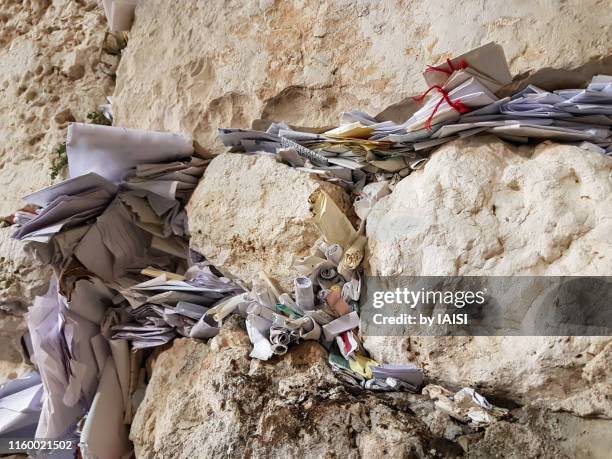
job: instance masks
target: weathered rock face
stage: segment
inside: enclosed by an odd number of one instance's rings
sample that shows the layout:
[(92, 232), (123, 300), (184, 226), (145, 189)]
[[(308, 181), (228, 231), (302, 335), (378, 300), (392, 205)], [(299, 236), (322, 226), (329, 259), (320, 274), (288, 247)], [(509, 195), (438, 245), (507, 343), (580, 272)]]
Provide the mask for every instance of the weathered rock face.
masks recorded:
[(315, 225), (308, 198), (317, 189), (324, 189), (341, 207), (348, 208), (348, 197), (341, 188), (279, 163), (271, 157), (226, 153), (217, 157), (210, 163), (187, 208), (192, 236), (191, 246), (202, 253), (216, 266), (247, 282), (255, 275), (262, 270), (271, 275), (286, 291), (291, 291), (296, 273), (291, 267), (293, 256), (305, 256), (320, 234)]
[(50, 276), (50, 269), (44, 266), (40, 266), (34, 263), (23, 250), (22, 243), (9, 238), (13, 228), (0, 228), (0, 372), (0, 384), (8, 379), (19, 377), (31, 368), (25, 362), (21, 350), (20, 339), (27, 329), (23, 316), (36, 295), (42, 294), (46, 291)]
[(562, 457), (575, 458), (605, 458), (609, 456), (609, 452), (612, 447), (612, 439), (609, 433), (610, 421), (597, 419), (579, 418), (563, 412), (552, 412), (536, 407), (529, 407), (519, 412), (515, 411), (516, 418), (514, 422), (502, 421), (494, 424), (487, 428), (482, 438), (477, 438), (468, 444), (468, 458), (487, 459), (493, 457), (502, 457), (510, 459), (519, 459), (529, 457), (556, 458)]
[(461, 457), (467, 449), (468, 457), (584, 457), (605, 458), (609, 451), (608, 422), (596, 419), (581, 419), (565, 413), (554, 413), (541, 409), (516, 409), (511, 411), (515, 422), (502, 421), (489, 427), (485, 432), (471, 430), (438, 411), (425, 396), (403, 393), (376, 394), (349, 388), (339, 383), (328, 366), (326, 351), (316, 343), (306, 342), (294, 348), (283, 357), (264, 362), (248, 358), (251, 344), (235, 317), (226, 323), (220, 335), (207, 343), (184, 339), (174, 341), (172, 347), (160, 353), (153, 365), (152, 376), (144, 399), (138, 410), (130, 431), (139, 458), (272, 457), (435, 457)]
[[(612, 192), (612, 159), (571, 146), (551, 144), (539, 145), (531, 156), (528, 148), (515, 149), (498, 140), (483, 138), (448, 144), (437, 151), (425, 167), (399, 183), (393, 193), (379, 202), (368, 217), (368, 269), (372, 274), (397, 275), (607, 275), (612, 271), (612, 204), (609, 199)], [(542, 401), (549, 405), (584, 415), (612, 415), (610, 371), (605, 369), (610, 357), (611, 338), (595, 337), (415, 337), (409, 338), (369, 337), (365, 345), (375, 358), (398, 363), (413, 360), (424, 366), (430, 378), (453, 384), (475, 386), (517, 399)]]
[(65, 141), (66, 127), (70, 121), (86, 121), (88, 112), (96, 110), (113, 89), (113, 80), (96, 67), (105, 31), (105, 20), (95, 0), (81, 2), (38, 0), (23, 2), (0, 0), (0, 63), (2, 70), (0, 77), (0, 135), (3, 140), (0, 146), (0, 186), (7, 191), (0, 202), (0, 215), (8, 215), (21, 206), (21, 197), (50, 184), (50, 168), (54, 150)]
[(25, 361), (21, 348), (20, 340), (22, 335), (28, 330), (22, 316), (0, 310), (0, 384), (4, 383), (5, 381), (19, 377), (29, 372), (31, 368)]
[(9, 312), (23, 313), (29, 306), (36, 295), (43, 294), (47, 289), (50, 276), (50, 271), (49, 267), (37, 265), (23, 250), (23, 243), (9, 238), (14, 228), (0, 228), (0, 309)]
[(488, 137), (448, 144), (436, 152), (424, 169), (401, 181), (392, 195), (382, 200), (371, 213), (367, 227), (369, 242), (369, 269), (372, 274), (393, 275), (606, 275), (612, 272), (612, 204), (609, 197), (612, 193), (612, 159), (577, 147), (546, 143), (537, 147), (529, 159), (532, 148), (515, 149), (502, 141)]
[[(117, 125), (192, 133), (206, 151), (222, 150), (214, 140), (216, 126), (248, 127), (260, 117), (314, 127), (335, 123), (339, 111), (358, 107), (374, 113), (424, 88), (420, 74), (425, 65), (492, 40), (503, 43), (514, 74), (544, 67), (572, 68), (609, 54), (611, 27), (599, 1), (521, 2), (466, 0), (454, 4), (410, 1), (260, 2), (173, 2), (149, 0), (140, 7), (120, 69), (114, 107)], [(210, 344), (180, 339), (159, 355), (146, 396), (131, 429), (139, 457), (196, 457), (225, 456), (277, 457), (366, 456), (415, 457), (460, 455), (459, 440), (471, 457), (608, 457), (610, 422), (540, 409), (514, 410), (516, 420), (498, 422), (481, 433), (472, 433), (432, 408), (431, 402), (418, 395), (353, 393), (335, 381), (321, 347), (309, 342), (268, 363), (249, 359), (250, 343), (233, 318)], [(609, 161), (569, 147), (544, 147), (530, 160), (494, 141), (446, 146), (423, 171), (402, 182), (371, 218), (370, 269), (377, 272), (524, 274), (608, 274), (610, 269), (609, 208), (602, 196), (609, 196)], [(0, 204), (0, 216), (17, 209), (22, 195), (49, 184), (50, 155), (65, 139), (65, 128), (71, 120), (82, 121), (112, 90), (112, 80), (95, 67), (106, 24), (95, 1), (33, 0), (26, 2), (0, 0), (0, 96), (0, 135), (0, 184), (9, 190)], [(482, 387), (484, 394), (540, 405), (585, 415), (610, 416), (611, 340), (602, 338), (413, 338), (404, 340), (368, 338), (366, 345), (379, 360), (395, 362), (415, 361), (424, 366), (430, 379)], [(263, 268), (288, 289), (295, 273), (288, 268), (292, 255), (302, 255), (317, 237), (306, 199), (322, 183), (267, 159), (224, 154), (212, 163), (189, 208), (194, 247), (206, 253), (213, 262), (246, 280)], [(17, 244), (5, 238), (11, 230), (0, 230), (0, 300), (3, 306), (20, 309), (46, 282), (46, 273), (30, 267)], [(17, 344), (24, 323), (15, 315), (0, 315), (0, 382), (26, 371)], [(429, 216), (415, 213), (410, 198), (428, 210)], [(339, 190), (327, 189), (341, 202), (345, 198)]]
[(452, 3), (403, 0), (318, 2), (314, 1), (204, 1), (184, 2), (180, 7), (163, 0), (151, 0), (138, 7), (127, 51), (120, 65), (115, 96), (117, 121), (120, 126), (191, 132), (205, 149), (221, 151), (222, 146), (214, 141), (218, 126), (249, 127), (253, 120), (261, 118), (284, 121), (303, 126), (323, 126), (336, 123), (339, 112), (356, 107), (374, 113), (424, 89), (421, 74), (426, 65), (491, 41), (496, 41), (504, 46), (512, 72), (516, 74), (543, 67), (571, 68), (607, 54), (612, 36), (611, 24), (597, 0), (570, 0), (560, 4), (544, 1), (520, 2), (469, 0)]
[(456, 452), (462, 451), (448, 441), (441, 440), (436, 444), (424, 424), (400, 409), (391, 397), (386, 401), (369, 395), (353, 396), (335, 379), (327, 363), (327, 352), (319, 345), (310, 341), (296, 348), (281, 359), (266, 363), (248, 358), (251, 345), (245, 332), (233, 323), (207, 345), (201, 342), (183, 339), (174, 341), (172, 348), (160, 354), (154, 365), (153, 375), (145, 397), (132, 424), (131, 435), (138, 458), (251, 457), (316, 457), (333, 456), (354, 457), (375, 456), (384, 451), (388, 457), (426, 457), (433, 446)]
[(395, 363), (416, 363), (422, 366), (430, 379), (447, 385), (476, 387), (486, 395), (493, 395), (513, 400), (520, 403), (534, 403), (584, 416), (595, 416), (612, 417), (611, 390), (612, 380), (609, 363), (612, 353), (612, 340), (607, 337), (387, 337), (367, 337), (364, 345), (374, 358), (382, 362)]

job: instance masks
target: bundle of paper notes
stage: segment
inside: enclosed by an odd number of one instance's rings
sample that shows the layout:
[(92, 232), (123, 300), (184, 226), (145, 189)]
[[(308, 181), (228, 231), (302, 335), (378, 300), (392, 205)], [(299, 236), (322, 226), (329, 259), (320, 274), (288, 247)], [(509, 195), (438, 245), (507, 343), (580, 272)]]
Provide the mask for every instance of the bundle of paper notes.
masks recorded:
[(12, 434), (27, 426), (37, 438), (58, 439), (75, 439), (79, 429), (82, 451), (89, 451), (89, 457), (120, 457), (130, 451), (125, 422), (129, 422), (133, 413), (132, 396), (143, 382), (140, 355), (129, 351), (164, 344), (178, 336), (187, 336), (206, 310), (220, 300), (243, 290), (209, 266), (202, 257), (189, 251), (185, 204), (203, 173), (208, 160), (193, 156), (192, 138), (179, 135), (75, 123), (69, 127), (67, 143), (69, 179), (25, 197), (29, 209), (14, 220), (18, 227), (12, 236), (27, 243), (26, 247), (39, 261), (52, 267), (54, 275), (46, 296), (37, 297), (27, 314), (29, 354), (39, 373), (39, 382), (14, 382), (0, 401), (0, 407), (9, 399), (16, 400), (10, 407), (21, 407), (0, 423), (0, 433)]
[[(321, 342), (329, 351), (329, 360), (332, 368), (345, 382), (372, 390), (416, 390), (423, 382), (423, 370), (410, 365), (396, 367), (396, 372), (380, 366), (364, 350), (359, 332), (360, 321), (358, 313), (361, 288), (361, 277), (359, 269), (364, 254), (365, 242), (362, 225), (357, 231), (335, 202), (323, 190), (317, 190), (310, 197), (316, 225), (322, 237), (315, 242), (308, 256), (294, 259), (293, 266), (299, 275), (295, 278), (293, 294), (279, 291), (264, 272), (254, 279), (251, 292), (226, 301), (215, 307), (215, 319), (220, 320), (232, 311), (237, 311), (246, 317), (246, 327), (253, 346), (252, 357), (264, 360), (286, 353), (290, 345), (301, 340), (313, 340)], [(361, 205), (358, 211), (364, 222), (371, 205), (390, 191), (383, 188), (386, 184), (381, 182), (365, 186), (363, 203), (369, 198), (369, 205)]]
[[(26, 428), (38, 438), (78, 440), (82, 451), (87, 451), (88, 457), (120, 457), (129, 452), (126, 427), (135, 411), (135, 395), (143, 391), (142, 350), (165, 344), (178, 336), (206, 339), (216, 336), (229, 314), (240, 314), (253, 345), (252, 357), (265, 360), (286, 353), (291, 346), (303, 340), (318, 340), (330, 350), (330, 363), (345, 381), (375, 390), (416, 390), (423, 381), (423, 371), (412, 366), (403, 371), (389, 371), (368, 358), (360, 342), (358, 307), (360, 292), (360, 267), (365, 241), (362, 227), (357, 230), (329, 196), (320, 190), (310, 197), (322, 237), (307, 258), (296, 260), (295, 292), (280, 292), (264, 272), (254, 280), (250, 289), (225, 276), (199, 254), (189, 249), (186, 213), (184, 207), (209, 161), (193, 155), (192, 139), (180, 135), (73, 123), (68, 130), (67, 150), (70, 179), (24, 197), (28, 207), (16, 217), (13, 237), (26, 242), (25, 248), (40, 262), (52, 266), (54, 275), (47, 294), (37, 298), (27, 313), (29, 354), (39, 373), (0, 391), (0, 405), (15, 408), (5, 422), (0, 422), (0, 434), (11, 434)], [(363, 220), (372, 205), (388, 191), (383, 181), (366, 186), (357, 212)], [(113, 433), (113, 441), (108, 441), (109, 428)]]
[(364, 173), (403, 172), (404, 175), (421, 166), (433, 148), (455, 139), (487, 133), (515, 143), (524, 143), (546, 139), (567, 142), (588, 142), (587, 146), (605, 154), (612, 153), (612, 76), (596, 75), (585, 89), (567, 89), (550, 92), (531, 85), (510, 97), (499, 99), (495, 94), (513, 81), (502, 47), (492, 42), (437, 66), (428, 68), (423, 74), (429, 90), (414, 100), (424, 104), (403, 123), (398, 124), (381, 116), (375, 117), (357, 110), (342, 113), (340, 126), (330, 129), (305, 132), (282, 123), (272, 123), (266, 132), (243, 129), (219, 129), (220, 140), (232, 151), (250, 153), (272, 153), (291, 165), (324, 174), (348, 185), (361, 182)]

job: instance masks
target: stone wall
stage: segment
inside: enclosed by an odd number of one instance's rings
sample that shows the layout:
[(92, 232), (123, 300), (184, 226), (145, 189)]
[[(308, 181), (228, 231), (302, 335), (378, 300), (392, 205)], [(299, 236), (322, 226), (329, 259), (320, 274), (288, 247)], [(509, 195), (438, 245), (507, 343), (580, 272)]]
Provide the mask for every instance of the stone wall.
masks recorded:
[[(114, 103), (117, 125), (192, 133), (203, 151), (221, 152), (214, 129), (221, 126), (248, 127), (261, 118), (319, 127), (336, 123), (340, 111), (359, 107), (374, 114), (424, 89), (420, 72), (429, 64), (493, 40), (504, 46), (513, 73), (524, 75), (544, 67), (569, 69), (597, 64), (610, 53), (612, 33), (605, 2), (597, 0), (540, 1), (466, 0), (454, 2), (405, 0), (312, 2), (308, 1), (145, 1), (140, 7), (118, 72)], [(237, 322), (231, 322), (211, 344), (181, 339), (158, 356), (147, 393), (130, 433), (139, 457), (182, 457), (227, 455), (320, 457), (325, 451), (350, 457), (384, 454), (392, 457), (457, 456), (467, 451), (473, 458), (500, 455), (555, 457), (605, 457), (609, 450), (609, 425), (610, 409), (610, 340), (548, 338), (513, 341), (504, 339), (366, 339), (367, 348), (382, 361), (421, 363), (430, 378), (446, 383), (475, 385), (500, 405), (513, 409), (514, 420), (500, 422), (483, 432), (470, 432), (439, 413), (422, 396), (353, 394), (333, 378), (321, 347), (311, 342), (268, 364), (248, 359), (248, 338)], [(435, 154), (425, 170), (404, 180), (372, 215), (367, 266), (373, 272), (540, 274), (609, 273), (609, 161), (565, 147), (546, 146), (533, 153), (490, 140), (449, 145)], [(22, 2), (0, 0), (0, 135), (0, 182), (8, 191), (0, 204), (0, 216), (19, 208), (21, 196), (51, 183), (49, 171), (53, 151), (63, 142), (69, 121), (83, 121), (113, 90), (113, 79), (100, 70), (99, 55), (106, 25), (97, 1), (33, 0)], [(223, 267), (247, 280), (257, 269), (270, 269), (286, 288), (291, 276), (287, 257), (300, 253), (313, 240), (305, 198), (320, 182), (267, 160), (224, 155), (214, 161), (189, 207), (194, 243)], [(4, 309), (22, 310), (45, 285), (48, 273), (32, 266), (5, 229), (0, 229), (0, 300)], [(0, 381), (25, 371), (17, 340), (23, 323), (17, 316), (0, 316)], [(232, 241), (247, 234), (255, 250), (232, 254)], [(291, 197), (292, 212), (281, 213), (280, 201)], [(256, 197), (243, 192), (245, 185), (262, 188)], [(416, 209), (401, 204), (408, 199), (423, 203)], [(223, 235), (222, 248), (212, 244)], [(283, 232), (274, 233), (276, 220)]]
[[(202, 151), (222, 152), (215, 130), (219, 126), (250, 127), (262, 119), (315, 127), (335, 124), (341, 111), (356, 108), (375, 114), (425, 89), (420, 75), (425, 66), (492, 40), (504, 46), (513, 73), (522, 77), (545, 67), (594, 70), (610, 54), (611, 28), (599, 1), (535, 2), (480, 1), (436, 2), (403, 1), (357, 2), (187, 2), (180, 7), (154, 0), (137, 9), (129, 46), (119, 68), (115, 99), (119, 125), (187, 132), (195, 136)], [(550, 146), (532, 152), (489, 139), (466, 144), (451, 144), (438, 153), (424, 171), (403, 181), (389, 198), (378, 206), (368, 230), (370, 236), (368, 266), (372, 272), (429, 274), (472, 273), (520, 274), (606, 274), (610, 271), (607, 191), (611, 161), (570, 148)], [(474, 385), (492, 397), (591, 416), (609, 416), (609, 339), (510, 339), (499, 338), (449, 339), (367, 339), (366, 345), (377, 359), (392, 362), (415, 361), (424, 366), (430, 378), (449, 384)], [(300, 253), (303, 240), (270, 237), (275, 221), (290, 230), (304, 224), (277, 205), (285, 196), (297, 210), (306, 207), (306, 197), (283, 185), (293, 179), (283, 166), (242, 158), (219, 158), (204, 179), (190, 206), (190, 223), (195, 245), (214, 257), (219, 266), (248, 280), (257, 268), (272, 268), (285, 287), (292, 274), (286, 270), (291, 256)], [(499, 448), (547, 457), (585, 455), (604, 456), (606, 420), (587, 425), (584, 418), (548, 413), (540, 418), (527, 409), (516, 423), (499, 423), (469, 448), (473, 457), (490, 457)], [(210, 424), (198, 435), (195, 421), (182, 427), (178, 410), (153, 398), (166, 391), (154, 376), (150, 393), (131, 433), (144, 456), (171, 456), (179, 446), (163, 446), (167, 438), (183, 437), (182, 444), (198, 443), (206, 451), (218, 451), (219, 426)], [(260, 449), (259, 436), (284, 422), (270, 419), (263, 408), (252, 448), (245, 450), (239, 432), (223, 427), (233, 448), (256, 455), (295, 451), (283, 441), (273, 450)], [(217, 356), (203, 356), (202, 381), (189, 389), (198, 400), (218, 397), (208, 391)], [(248, 389), (253, 367), (269, 368), (253, 362), (249, 367), (236, 365), (246, 384), (228, 392), (230, 399)], [(232, 404), (230, 420), (238, 431), (252, 420), (242, 407)], [(246, 235), (258, 250), (241, 252), (230, 243), (235, 236)], [(565, 441), (546, 440), (548, 429), (568, 432)], [(258, 172), (263, 164), (281, 186), (270, 185)], [(254, 195), (242, 191), (256, 181), (264, 189)], [(309, 435), (298, 428), (291, 431), (302, 441)], [(170, 355), (193, 344), (180, 344)], [(304, 238), (315, 238), (307, 229)], [(245, 164), (236, 170), (230, 164)], [(202, 442), (207, 432), (215, 432)]]
[(148, 0), (137, 9), (129, 46), (120, 66), (115, 94), (117, 122), (123, 126), (191, 132), (204, 150), (219, 152), (223, 148), (215, 139), (218, 126), (249, 127), (255, 119), (269, 119), (316, 127), (335, 124), (341, 111), (358, 108), (375, 114), (388, 106), (425, 89), (421, 74), (425, 66), (491, 41), (496, 41), (504, 47), (513, 74), (521, 74), (547, 67), (571, 69), (610, 54), (612, 30), (603, 2), (596, 0), (549, 1), (463, 0), (453, 2), (416, 0), (343, 0), (324, 2), (301, 0), (269, 0), (247, 1), (204, 0), (175, 3), (162, 0)]
[(305, 257), (320, 234), (315, 225), (308, 198), (316, 189), (323, 189), (344, 209), (350, 209), (349, 197), (340, 187), (318, 179), (315, 174), (309, 175), (277, 162), (274, 158), (226, 153), (218, 156), (210, 163), (203, 178), (194, 193), (187, 209), (192, 236), (191, 246), (206, 256), (210, 262), (249, 284), (254, 276), (263, 271), (270, 275), (286, 290), (292, 290), (295, 272), (292, 266), (293, 257)]
[(248, 358), (250, 343), (246, 333), (235, 316), (225, 324), (221, 334), (206, 344), (198, 340), (179, 339), (153, 359), (151, 379), (144, 399), (133, 422), (130, 435), (138, 458), (249, 457), (295, 457), (314, 458), (340, 456), (349, 458), (372, 457), (410, 458), (469, 457), (481, 458), (500, 457), (520, 459), (524, 457), (565, 458), (581, 457), (606, 458), (612, 445), (609, 434), (610, 421), (577, 417), (563, 412), (554, 412), (542, 407), (519, 408), (501, 399), (494, 400), (511, 408), (512, 419), (496, 423), (486, 429), (472, 429), (457, 423), (436, 409), (426, 396), (406, 393), (377, 394), (353, 390), (337, 380), (327, 364), (327, 352), (317, 343), (306, 342), (284, 355), (265, 362)]
[[(105, 102), (105, 96), (113, 94), (114, 81), (99, 67), (99, 58), (106, 28), (106, 21), (95, 0), (80, 1), (60, 0), (0, 0), (0, 121), (0, 186), (3, 191), (0, 203), (0, 216), (7, 216), (22, 206), (21, 197), (52, 183), (50, 172), (55, 150), (65, 141), (66, 129), (70, 121), (87, 121), (87, 114)], [(50, 272), (45, 269), (35, 266), (23, 251), (23, 244), (10, 240), (11, 228), (0, 227), (0, 334), (2, 342), (0, 364), (6, 363), (7, 372), (0, 372), (0, 384), (8, 376), (13, 377), (26, 370), (17, 351), (22, 326), (20, 316), (31, 303), (34, 295), (45, 292)], [(114, 58), (106, 58), (111, 64)]]

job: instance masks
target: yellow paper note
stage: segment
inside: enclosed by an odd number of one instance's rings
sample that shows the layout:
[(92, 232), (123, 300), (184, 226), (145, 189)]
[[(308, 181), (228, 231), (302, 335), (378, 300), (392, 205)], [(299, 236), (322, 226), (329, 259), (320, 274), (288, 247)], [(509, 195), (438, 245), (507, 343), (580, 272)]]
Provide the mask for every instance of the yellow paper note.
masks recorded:
[(174, 273), (160, 270), (152, 267), (148, 267), (142, 270), (141, 269), (141, 274), (154, 278), (155, 278), (165, 273), (167, 279), (172, 280), (176, 280), (181, 281), (185, 280), (185, 277), (179, 274)]
[(319, 189), (311, 194), (309, 200), (313, 208), (313, 212), (315, 216), (315, 224), (328, 244), (338, 244), (344, 249), (348, 248), (357, 235), (356, 231), (353, 227), (350, 221), (329, 195), (327, 195), (323, 190)]
[(323, 135), (331, 137), (340, 138), (362, 139), (366, 139), (370, 137), (374, 130), (370, 127), (364, 126), (359, 123), (360, 122), (350, 123), (351, 124), (342, 125), (326, 132)]
[(354, 357), (349, 360), (350, 369), (358, 373), (367, 379), (373, 379), (373, 374), (370, 366), (377, 366), (378, 362), (365, 356), (361, 354), (355, 353)]

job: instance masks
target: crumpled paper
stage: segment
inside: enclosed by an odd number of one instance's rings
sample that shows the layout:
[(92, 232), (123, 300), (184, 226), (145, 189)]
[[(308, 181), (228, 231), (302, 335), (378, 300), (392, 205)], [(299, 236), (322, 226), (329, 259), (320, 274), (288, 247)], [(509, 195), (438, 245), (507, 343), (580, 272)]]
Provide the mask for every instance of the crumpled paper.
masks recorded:
[(508, 410), (494, 406), (472, 388), (463, 388), (454, 394), (441, 386), (433, 385), (428, 385), (423, 389), (423, 393), (429, 396), (434, 402), (435, 407), (453, 418), (476, 427), (484, 426), (503, 418), (508, 415)]

